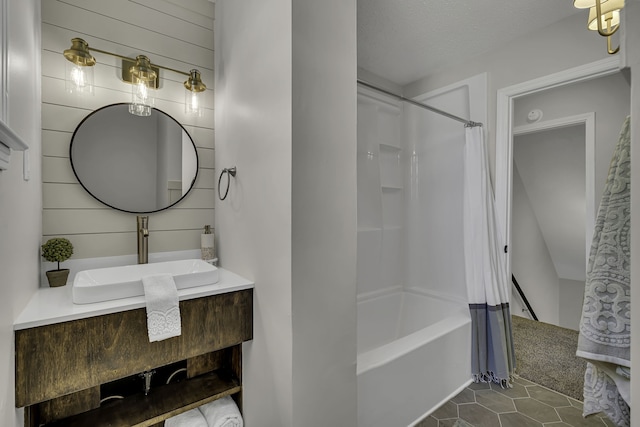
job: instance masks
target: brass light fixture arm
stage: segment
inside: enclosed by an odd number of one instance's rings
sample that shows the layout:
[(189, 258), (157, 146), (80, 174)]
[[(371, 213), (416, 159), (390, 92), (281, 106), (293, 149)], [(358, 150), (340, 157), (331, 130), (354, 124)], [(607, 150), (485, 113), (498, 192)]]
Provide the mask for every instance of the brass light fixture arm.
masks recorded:
[[(136, 59), (115, 53), (95, 48), (89, 46), (88, 48), (89, 50), (109, 55), (116, 57), (120, 59), (127, 60), (135, 63)], [(180, 74), (188, 76), (190, 75), (190, 73), (164, 66), (153, 63), (151, 63), (152, 66), (157, 68), (166, 70), (174, 72)]]
[[(196, 92), (201, 92), (207, 88), (200, 79), (200, 74), (198, 70), (192, 70), (188, 72), (183, 71), (173, 68), (156, 64), (149, 62), (150, 66), (156, 69), (161, 69), (169, 71), (189, 77), (189, 78), (185, 83), (185, 87), (190, 90)], [(85, 51), (90, 51), (97, 52), (115, 57), (128, 62), (136, 63), (137, 59), (89, 46), (83, 39), (73, 39), (82, 43), (82, 47)]]
[(103, 50), (88, 46), (88, 50), (97, 52), (113, 56), (122, 59), (126, 59), (135, 62), (135, 59), (130, 58), (126, 56), (121, 55), (111, 52)]
[(620, 46), (614, 49), (612, 49), (611, 44), (611, 36), (608, 36), (607, 39), (607, 49), (609, 54), (613, 54), (617, 53), (620, 49)]
[(600, 0), (596, 0), (595, 4), (596, 10), (597, 30), (600, 35), (607, 38), (607, 48), (608, 54), (614, 54), (618, 52), (620, 48), (620, 46), (612, 50), (611, 43), (611, 36), (616, 33), (620, 26), (621, 25), (617, 25), (612, 29), (611, 24), (612, 16), (605, 20), (607, 24), (606, 32), (602, 25), (602, 19), (601, 2)]
[(607, 24), (606, 32), (602, 25), (602, 13), (601, 0), (596, 0), (595, 4), (596, 10), (597, 29), (599, 34), (604, 37), (609, 37), (613, 35), (618, 29), (620, 25), (617, 25), (613, 28), (611, 28), (611, 21), (612, 17), (606, 20)]

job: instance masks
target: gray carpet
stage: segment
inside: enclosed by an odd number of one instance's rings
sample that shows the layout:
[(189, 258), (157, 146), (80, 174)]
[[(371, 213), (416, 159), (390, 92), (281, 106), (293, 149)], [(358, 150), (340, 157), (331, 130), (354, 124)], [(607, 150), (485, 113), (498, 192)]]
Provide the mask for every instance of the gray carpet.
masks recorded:
[(524, 378), (576, 399), (582, 401), (583, 380), (587, 362), (575, 356), (577, 347), (578, 331), (572, 330), (541, 322), (534, 321), (518, 316), (512, 316), (513, 331), (516, 360), (516, 374)]

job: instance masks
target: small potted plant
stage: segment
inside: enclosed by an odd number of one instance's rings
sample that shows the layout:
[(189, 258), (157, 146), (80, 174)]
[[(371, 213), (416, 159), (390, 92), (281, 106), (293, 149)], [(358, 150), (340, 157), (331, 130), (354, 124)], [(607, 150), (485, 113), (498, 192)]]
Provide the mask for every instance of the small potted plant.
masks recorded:
[(42, 255), (48, 262), (57, 262), (59, 267), (55, 270), (51, 270), (46, 272), (50, 287), (56, 287), (63, 286), (66, 284), (69, 273), (69, 269), (60, 269), (60, 263), (70, 258), (73, 254), (73, 246), (69, 240), (65, 238), (51, 238), (46, 243), (41, 246), (42, 250)]

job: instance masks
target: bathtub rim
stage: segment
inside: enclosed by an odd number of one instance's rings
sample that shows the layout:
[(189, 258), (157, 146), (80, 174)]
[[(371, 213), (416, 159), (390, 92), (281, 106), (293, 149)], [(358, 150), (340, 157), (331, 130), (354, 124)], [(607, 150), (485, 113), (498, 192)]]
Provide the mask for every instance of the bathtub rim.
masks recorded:
[(443, 298), (439, 295), (435, 295), (431, 293), (417, 291), (414, 289), (399, 289), (396, 287), (393, 292), (375, 292), (375, 295), (370, 295), (357, 302), (362, 302), (399, 292), (418, 295), (453, 302), (459, 305), (458, 309), (454, 311), (448, 316), (439, 321), (398, 339), (378, 347), (366, 351), (357, 355), (356, 372), (357, 377), (367, 372), (385, 365), (422, 346), (427, 342), (433, 341), (454, 330), (465, 326), (471, 323), (471, 317), (469, 313), (467, 303), (453, 298)]

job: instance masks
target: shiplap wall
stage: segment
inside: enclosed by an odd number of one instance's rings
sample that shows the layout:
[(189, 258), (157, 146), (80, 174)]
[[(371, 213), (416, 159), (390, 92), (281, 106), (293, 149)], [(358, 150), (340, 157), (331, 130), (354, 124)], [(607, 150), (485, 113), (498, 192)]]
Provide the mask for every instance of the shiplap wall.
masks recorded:
[(156, 107), (174, 117), (191, 135), (197, 148), (200, 167), (194, 189), (178, 204), (167, 210), (150, 215), (149, 252), (161, 252), (200, 248), (200, 235), (205, 224), (214, 224), (215, 173), (214, 169), (214, 69), (213, 34), (214, 4), (206, 0), (42, 0), (42, 128), (43, 242), (54, 236), (67, 237), (74, 245), (74, 258), (86, 258), (136, 254), (136, 215), (110, 209), (86, 193), (73, 174), (69, 159), (69, 146), (73, 132), (82, 119), (92, 111), (105, 105), (130, 101), (130, 85), (120, 80), (120, 59), (95, 52), (95, 96), (70, 95), (65, 92), (63, 50), (69, 48), (72, 37), (81, 37), (92, 47), (131, 57), (141, 54), (147, 55), (153, 63), (185, 71), (195, 68), (200, 70), (203, 81), (208, 87), (205, 96), (205, 112), (202, 118), (185, 115), (184, 110), (184, 76), (161, 69), (161, 83), (156, 95)]

